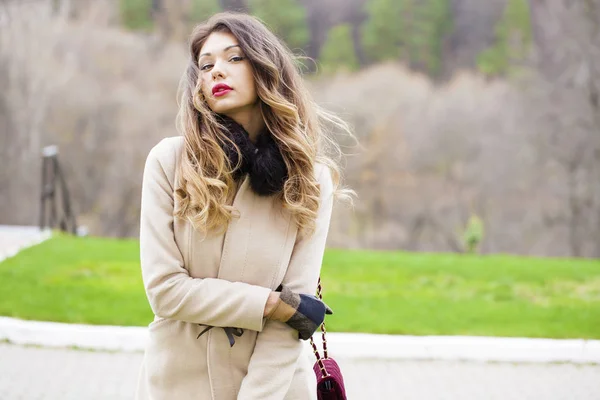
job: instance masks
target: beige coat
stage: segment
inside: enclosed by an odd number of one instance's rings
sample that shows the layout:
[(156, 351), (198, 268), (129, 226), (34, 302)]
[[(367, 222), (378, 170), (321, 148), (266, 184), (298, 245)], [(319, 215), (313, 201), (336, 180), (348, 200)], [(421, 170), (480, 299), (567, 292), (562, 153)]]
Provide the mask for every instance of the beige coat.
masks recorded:
[[(333, 205), (331, 173), (329, 169), (318, 163), (314, 168), (322, 191), (315, 235), (304, 238), (297, 237), (297, 228), (287, 212), (271, 197), (259, 197), (250, 189), (247, 175), (243, 180), (232, 203), (239, 210), (240, 218), (232, 220), (224, 234), (203, 236), (201, 232), (193, 230), (191, 223), (173, 218), (176, 169), (184, 143), (182, 136), (164, 139), (151, 149), (146, 161), (143, 178), (141, 207), (140, 248), (141, 269), (145, 290), (156, 319), (148, 327), (149, 338), (139, 376), (136, 399), (171, 400), (225, 400), (238, 399), (249, 400), (316, 399), (316, 379), (312, 370), (312, 364), (296, 331), (282, 323), (263, 319), (263, 312), (269, 293), (281, 283), (300, 293), (315, 294)], [(237, 327), (245, 329), (243, 335), (235, 338), (235, 345), (231, 348), (225, 331), (219, 327)], [(216, 326), (198, 339), (198, 334), (208, 325)]]

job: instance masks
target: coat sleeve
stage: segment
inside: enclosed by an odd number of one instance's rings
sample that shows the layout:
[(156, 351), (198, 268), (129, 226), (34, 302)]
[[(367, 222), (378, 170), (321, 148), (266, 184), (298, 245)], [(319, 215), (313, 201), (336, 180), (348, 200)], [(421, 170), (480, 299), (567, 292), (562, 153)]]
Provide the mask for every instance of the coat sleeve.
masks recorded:
[[(280, 400), (284, 398), (292, 381), (299, 358), (303, 353), (304, 346), (298, 335), (297, 331), (282, 322), (267, 320), (262, 332), (258, 334), (254, 351), (250, 361), (247, 375), (243, 379), (237, 400)], [(325, 248), (333, 206), (333, 187), (329, 167), (323, 166), (319, 179), (321, 192), (320, 197), (320, 203), (314, 235), (296, 240), (288, 268), (282, 283), (290, 288), (293, 292), (308, 294), (315, 294)]]
[(154, 313), (159, 317), (221, 327), (236, 327), (258, 331), (262, 331), (264, 324), (263, 312), (271, 289), (239, 282), (231, 282), (220, 279), (191, 277), (185, 267), (181, 252), (174, 238), (174, 191), (173, 180), (175, 164), (175, 147), (171, 139), (166, 138), (151, 149), (146, 160), (142, 182), (140, 228), (140, 257), (142, 277), (147, 298)]

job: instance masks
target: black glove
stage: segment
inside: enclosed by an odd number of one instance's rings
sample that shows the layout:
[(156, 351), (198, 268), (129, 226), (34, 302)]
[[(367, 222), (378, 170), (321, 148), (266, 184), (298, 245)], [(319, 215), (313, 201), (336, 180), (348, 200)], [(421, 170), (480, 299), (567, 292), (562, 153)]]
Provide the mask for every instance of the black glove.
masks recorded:
[(293, 292), (285, 286), (281, 285), (276, 291), (281, 292), (278, 302), (267, 318), (284, 322), (289, 326), (298, 331), (300, 339), (308, 340), (323, 322), (326, 314), (330, 315), (334, 313), (326, 304), (317, 297), (313, 295), (299, 294)]

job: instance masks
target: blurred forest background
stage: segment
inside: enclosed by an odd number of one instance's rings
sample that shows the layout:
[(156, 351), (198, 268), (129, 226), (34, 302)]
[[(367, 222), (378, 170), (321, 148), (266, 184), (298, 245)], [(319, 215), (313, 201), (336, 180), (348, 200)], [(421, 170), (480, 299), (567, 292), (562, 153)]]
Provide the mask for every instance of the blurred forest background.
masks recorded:
[[(264, 20), (296, 53), (313, 58), (316, 62), (305, 62), (305, 76), (317, 101), (351, 123), (363, 148), (343, 147), (349, 154), (344, 161), (346, 183), (359, 193), (355, 208), (336, 207), (328, 243), (333, 247), (520, 254), (552, 256), (600, 257), (600, 0), (60, 0), (0, 0), (0, 224), (36, 225), (39, 219), (41, 148), (56, 143), (78, 219), (94, 235), (125, 237), (138, 235), (141, 176), (146, 154), (162, 137), (175, 136), (176, 86), (187, 62), (187, 38), (193, 26), (218, 10), (246, 10)], [(344, 147), (353, 144), (341, 137)]]

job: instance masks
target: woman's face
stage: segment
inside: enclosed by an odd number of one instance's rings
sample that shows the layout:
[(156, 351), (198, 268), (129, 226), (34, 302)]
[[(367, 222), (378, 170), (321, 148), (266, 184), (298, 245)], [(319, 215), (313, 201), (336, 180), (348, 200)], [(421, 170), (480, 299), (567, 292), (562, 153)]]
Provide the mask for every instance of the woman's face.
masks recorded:
[(240, 112), (253, 110), (257, 103), (258, 98), (251, 64), (239, 46), (236, 38), (230, 32), (212, 32), (199, 51), (198, 65), (200, 70), (199, 75), (201, 82), (201, 89), (208, 105), (212, 111), (232, 117)]

